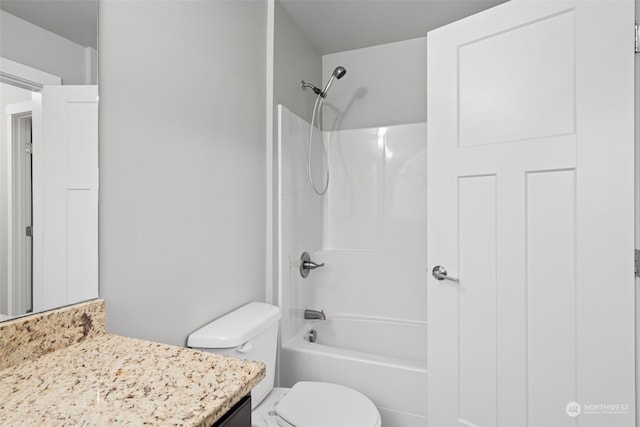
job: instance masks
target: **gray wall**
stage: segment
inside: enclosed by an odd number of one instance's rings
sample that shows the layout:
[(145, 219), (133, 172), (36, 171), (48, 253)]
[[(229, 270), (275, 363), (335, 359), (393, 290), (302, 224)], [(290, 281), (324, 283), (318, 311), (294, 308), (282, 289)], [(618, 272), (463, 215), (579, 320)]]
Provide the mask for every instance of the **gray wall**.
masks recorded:
[(278, 0), (275, 0), (275, 7), (274, 67), (274, 105), (283, 104), (292, 112), (301, 117), (311, 117), (315, 96), (311, 90), (302, 91), (300, 85), (301, 79), (321, 87), (322, 81), (322, 58), (317, 48), (307, 41)]
[[(76, 84), (96, 84), (96, 66), (95, 49), (87, 48), (6, 12), (0, 10), (0, 56), (57, 76), (63, 79), (63, 84), (71, 85)], [(85, 62), (89, 60), (93, 70), (86, 70)]]
[[(281, 4), (276, 0), (274, 6), (274, 54), (273, 65), (274, 71), (273, 94), (274, 101), (273, 110), (273, 169), (272, 194), (277, 198), (278, 142), (278, 124), (277, 105), (282, 104), (299, 116), (305, 118), (309, 121), (312, 113), (315, 96), (311, 90), (302, 90), (300, 86), (301, 79), (319, 86), (322, 84), (322, 58), (317, 48), (307, 41)], [(278, 216), (277, 207), (277, 200), (274, 198), (273, 209), (273, 223), (274, 237), (278, 234), (277, 221)], [(274, 290), (273, 301), (277, 301), (277, 269), (274, 267), (273, 276)], [(277, 238), (273, 238), (272, 253), (277, 257)], [(274, 259), (274, 266), (279, 265), (279, 261)]]
[(100, 121), (100, 295), (106, 300), (109, 330), (115, 333), (183, 346), (189, 333), (216, 317), (252, 300), (264, 300), (265, 248), (265, 133), (266, 1), (131, 1), (103, 0), (99, 10)]
[(341, 65), (347, 68), (347, 74), (340, 80), (334, 82), (326, 99), (324, 111), (324, 129), (352, 129), (422, 122), (427, 120), (427, 48), (426, 37), (414, 39), (337, 53), (323, 56), (323, 81), (327, 81), (336, 66)]

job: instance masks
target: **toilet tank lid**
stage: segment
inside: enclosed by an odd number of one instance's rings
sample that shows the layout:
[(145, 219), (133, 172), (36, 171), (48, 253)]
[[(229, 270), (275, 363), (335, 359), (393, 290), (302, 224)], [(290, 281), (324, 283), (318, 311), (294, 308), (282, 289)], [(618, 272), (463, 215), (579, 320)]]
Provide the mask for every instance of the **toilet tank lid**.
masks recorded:
[(251, 302), (209, 323), (191, 334), (188, 339), (187, 346), (193, 348), (206, 348), (210, 349), (219, 348), (233, 348), (241, 345), (253, 338), (275, 323), (280, 319), (280, 312), (279, 308), (270, 304), (258, 302)]

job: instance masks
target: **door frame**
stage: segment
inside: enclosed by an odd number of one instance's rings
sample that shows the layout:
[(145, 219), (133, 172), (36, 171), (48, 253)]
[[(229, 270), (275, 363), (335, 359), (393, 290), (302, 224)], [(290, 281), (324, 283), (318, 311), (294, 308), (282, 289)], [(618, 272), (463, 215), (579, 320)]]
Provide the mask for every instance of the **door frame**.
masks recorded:
[[(7, 264), (7, 301), (8, 315), (13, 316), (24, 314), (21, 308), (25, 305), (27, 297), (26, 290), (21, 286), (17, 288), (13, 281), (17, 279), (20, 284), (23, 280), (23, 273), (27, 267), (26, 259), (22, 256), (17, 256), (13, 254), (23, 253), (25, 249), (23, 243), (18, 237), (25, 227), (24, 215), (25, 217), (24, 203), (17, 203), (19, 195), (11, 190), (11, 197), (7, 199), (7, 231), (7, 253), (8, 257)], [(31, 119), (32, 103), (28, 101), (20, 103), (8, 105), (6, 109), (7, 139), (7, 153), (6, 166), (8, 182), (6, 187), (13, 189), (14, 183), (23, 181), (18, 178), (24, 175), (24, 153), (16, 149), (16, 144), (22, 137), (21, 129), (25, 120)], [(19, 129), (15, 133), (14, 129)], [(17, 127), (15, 121), (18, 121)]]
[[(640, 53), (636, 53), (634, 58), (635, 98), (635, 124), (634, 128), (635, 158), (635, 227), (634, 233), (635, 239), (635, 248), (640, 250)], [(636, 425), (640, 427), (640, 278), (636, 277), (635, 280), (635, 337), (636, 359)], [(640, 0), (635, 0), (635, 20), (636, 24), (640, 24)]]
[(40, 92), (45, 85), (61, 85), (63, 80), (59, 77), (45, 72), (2, 57), (0, 57), (0, 82), (15, 86), (35, 92)]
[[(34, 153), (38, 151), (37, 142), (42, 140), (42, 123), (37, 120), (42, 115), (37, 113), (41, 105), (41, 92), (44, 86), (53, 85), (62, 85), (62, 78), (0, 56), (0, 82), (32, 91), (32, 101), (29, 109), (32, 113), (32, 139), (34, 143)], [(32, 220), (33, 228), (33, 261), (33, 290), (42, 285), (36, 282), (42, 280), (43, 276), (42, 272), (43, 266), (42, 260), (43, 218), (42, 206), (43, 202), (43, 194), (42, 165), (40, 156), (32, 156), (32, 184), (33, 216)], [(11, 236), (13, 228), (11, 215), (8, 215), (9, 244), (8, 251), (9, 258), (8, 263), (8, 288), (12, 288), (14, 263), (13, 256), (14, 244)], [(11, 133), (12, 125), (9, 117), (7, 122), (9, 131), (8, 140), (10, 151), (7, 159), (12, 159), (13, 155), (12, 148), (12, 137)], [(13, 307), (13, 297), (9, 296), (9, 305)]]

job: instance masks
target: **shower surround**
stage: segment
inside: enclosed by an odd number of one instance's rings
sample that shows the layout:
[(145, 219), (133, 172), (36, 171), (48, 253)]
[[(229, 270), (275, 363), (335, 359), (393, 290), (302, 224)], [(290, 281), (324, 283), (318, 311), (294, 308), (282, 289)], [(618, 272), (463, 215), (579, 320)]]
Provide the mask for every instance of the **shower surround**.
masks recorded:
[[(423, 426), (426, 416), (426, 404), (422, 405), (420, 397), (426, 394), (426, 123), (322, 132), (328, 148), (330, 171), (329, 189), (324, 197), (316, 196), (310, 187), (307, 170), (309, 123), (292, 113), (285, 106), (279, 106), (279, 239), (279, 304), (283, 312), (282, 331), (283, 354), (280, 377), (285, 387), (291, 382), (307, 379), (340, 382), (321, 373), (324, 367), (332, 366), (347, 370), (360, 369), (353, 366), (354, 361), (344, 364), (335, 360), (343, 349), (331, 344), (322, 345), (321, 358), (315, 349), (300, 341), (309, 326), (303, 317), (304, 308), (323, 309), (329, 319), (348, 316), (364, 326), (352, 340), (369, 341), (373, 347), (404, 346), (395, 356), (381, 359), (375, 351), (359, 351), (355, 357), (363, 373), (381, 372), (380, 381), (350, 385), (372, 398), (380, 410), (386, 425)], [(401, 329), (405, 324), (408, 339), (401, 344), (387, 340), (377, 333), (376, 322), (380, 325), (392, 323)], [(299, 274), (300, 256), (304, 251), (310, 252), (312, 260), (326, 266), (315, 270), (305, 280)], [(319, 178), (323, 172), (319, 137), (316, 129), (312, 146), (312, 173)], [(399, 405), (393, 391), (386, 386), (390, 382), (398, 381), (416, 403), (408, 406)], [(403, 381), (417, 374), (418, 381)]]

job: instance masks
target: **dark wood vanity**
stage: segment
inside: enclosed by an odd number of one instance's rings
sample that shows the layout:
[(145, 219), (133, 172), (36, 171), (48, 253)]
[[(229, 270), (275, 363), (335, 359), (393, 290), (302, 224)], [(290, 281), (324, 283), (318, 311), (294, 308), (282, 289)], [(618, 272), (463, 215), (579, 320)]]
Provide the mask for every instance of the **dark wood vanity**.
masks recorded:
[(211, 427), (251, 427), (251, 396), (247, 395), (216, 422)]

